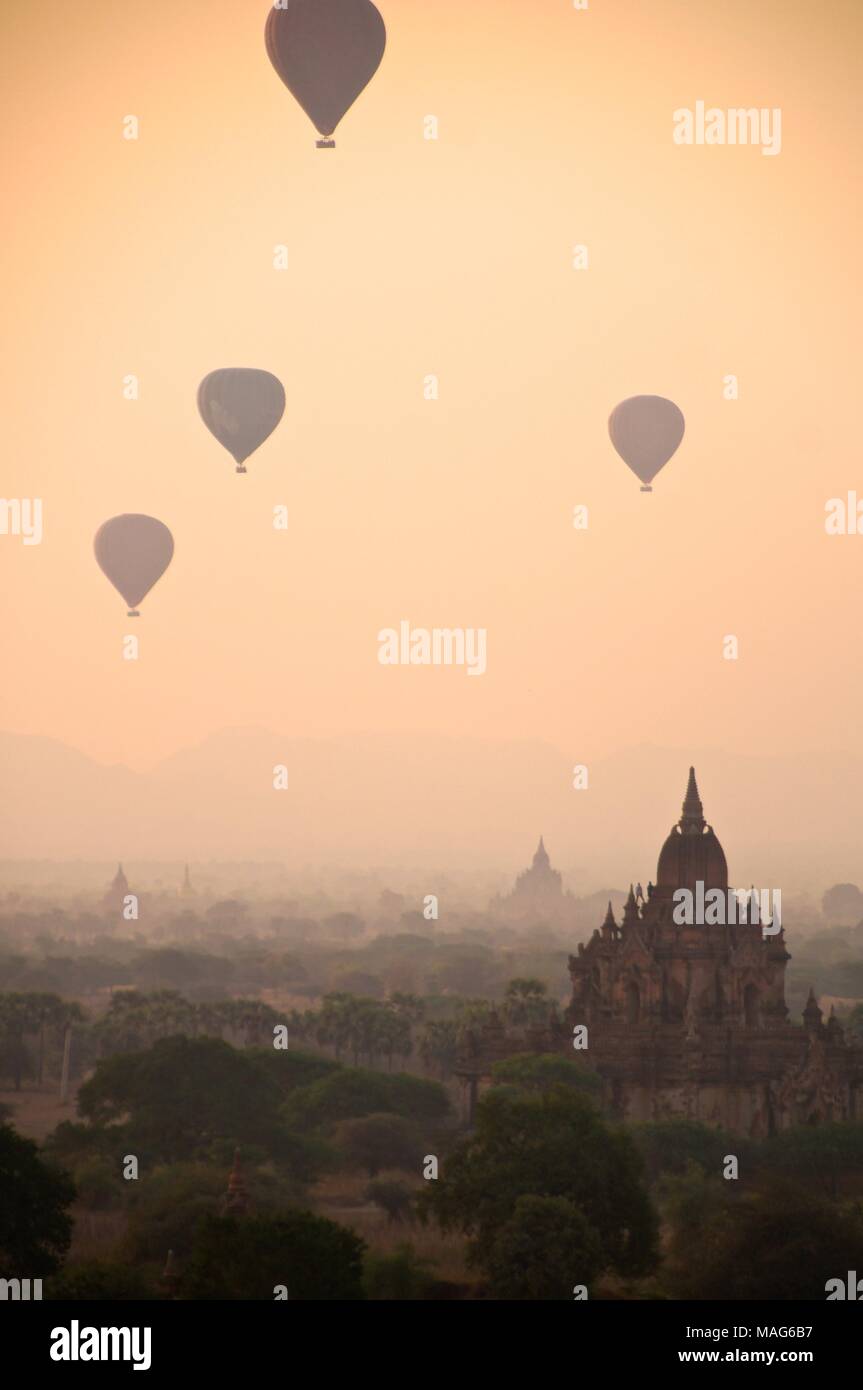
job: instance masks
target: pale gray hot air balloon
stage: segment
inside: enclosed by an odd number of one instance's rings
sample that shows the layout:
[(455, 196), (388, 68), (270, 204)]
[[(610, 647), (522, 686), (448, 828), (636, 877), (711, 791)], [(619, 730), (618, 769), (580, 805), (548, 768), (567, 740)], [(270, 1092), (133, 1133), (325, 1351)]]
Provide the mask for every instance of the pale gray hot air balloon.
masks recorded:
[(205, 377), (198, 388), (198, 409), (207, 428), (235, 459), (238, 473), (245, 473), (244, 461), (269, 437), (281, 420), (286, 404), (285, 390), (278, 378), (265, 370), (246, 368), (224, 368), (212, 372)]
[(94, 552), (100, 568), (124, 599), (129, 609), (128, 617), (138, 617), (137, 607), (168, 567), (174, 552), (174, 542), (170, 530), (158, 519), (142, 514), (122, 514), (107, 521), (99, 528), (94, 539)]
[(628, 398), (616, 406), (609, 419), (609, 434), (615, 449), (643, 484), (641, 491), (651, 492), (651, 481), (676, 451), (684, 435), (685, 423), (683, 414), (675, 403), (660, 396), (642, 395)]
[(276, 71), (323, 138), (317, 141), (318, 148), (334, 148), (333, 133), (344, 115), (374, 75), (382, 59), (386, 43), (384, 20), (371, 0), (290, 0), (286, 7), (270, 7), (265, 32), (267, 53)]

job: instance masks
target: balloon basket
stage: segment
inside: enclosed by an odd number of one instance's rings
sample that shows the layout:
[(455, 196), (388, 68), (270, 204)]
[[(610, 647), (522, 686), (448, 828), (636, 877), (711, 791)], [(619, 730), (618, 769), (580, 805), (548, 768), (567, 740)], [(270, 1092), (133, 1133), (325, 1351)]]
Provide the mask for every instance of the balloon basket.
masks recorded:
[(138, 610), (130, 609), (127, 613), (127, 617), (133, 618), (140, 617), (140, 613)]
[(652, 486), (648, 485), (642, 485), (640, 489), (641, 492), (651, 493), (653, 491)]
[(336, 142), (331, 139), (321, 139), (316, 142), (316, 148), (321, 149), (332, 149), (336, 148)]
[(239, 474), (246, 474), (248, 470), (241, 463), (236, 466), (235, 472)]

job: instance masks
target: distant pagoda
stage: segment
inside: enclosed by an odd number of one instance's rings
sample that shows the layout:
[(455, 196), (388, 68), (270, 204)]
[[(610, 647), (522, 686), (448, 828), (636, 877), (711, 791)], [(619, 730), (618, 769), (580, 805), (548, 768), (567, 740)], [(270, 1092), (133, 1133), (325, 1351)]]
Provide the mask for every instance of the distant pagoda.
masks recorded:
[(544, 845), (544, 840), (541, 836), (531, 865), (517, 877), (512, 893), (494, 898), (488, 907), (491, 913), (509, 920), (538, 923), (572, 919), (574, 904), (573, 896), (563, 890), (561, 873), (551, 867), (549, 856)]
[(107, 912), (116, 913), (122, 913), (126, 898), (130, 892), (128, 881), (122, 867), (122, 864), (118, 864), (117, 872), (102, 900), (103, 909)]

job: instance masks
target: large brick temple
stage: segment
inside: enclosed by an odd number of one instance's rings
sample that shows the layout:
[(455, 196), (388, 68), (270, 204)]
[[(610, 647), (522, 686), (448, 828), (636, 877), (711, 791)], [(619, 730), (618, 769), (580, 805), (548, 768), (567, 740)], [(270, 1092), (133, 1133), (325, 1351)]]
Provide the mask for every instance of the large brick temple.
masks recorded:
[[(727, 899), (729, 871), (721, 844), (704, 817), (694, 772), (691, 768), (682, 813), (660, 850), (655, 884), (649, 883), (646, 894), (632, 889), (618, 924), (610, 908), (600, 929), (568, 959), (573, 993), (560, 1028), (546, 1035), (544, 1047), (567, 1049), (599, 1073), (603, 1109), (618, 1119), (641, 1121), (686, 1117), (756, 1138), (794, 1125), (860, 1118), (863, 1112), (858, 1096), (863, 1081), (863, 1048), (848, 1041), (833, 1013), (826, 1022), (811, 990), (800, 1028), (789, 1020), (783, 981), (789, 956), (781, 926), (748, 920), (712, 925), (682, 923), (674, 894), (681, 888), (702, 899), (716, 889)], [(490, 1074), (493, 1060), (518, 1050), (495, 1017), (481, 1039), (474, 1039), (458, 1069), (474, 1100), (479, 1083)], [(574, 1029), (587, 1028), (587, 1049), (573, 1053)], [(537, 1049), (536, 1035), (527, 1047)]]

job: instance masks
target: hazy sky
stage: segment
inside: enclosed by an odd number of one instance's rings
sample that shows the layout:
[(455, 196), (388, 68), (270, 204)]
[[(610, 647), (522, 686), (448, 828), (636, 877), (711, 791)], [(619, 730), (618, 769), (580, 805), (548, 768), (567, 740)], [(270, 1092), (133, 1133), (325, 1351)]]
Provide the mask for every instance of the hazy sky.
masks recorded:
[[(5, 0), (0, 33), (5, 181), (3, 496), (43, 498), (43, 544), (0, 535), (4, 660), (0, 728), (57, 737), (100, 759), (142, 767), (227, 725), (263, 725), (295, 738), (366, 730), (548, 739), (578, 761), (642, 741), (766, 752), (863, 749), (860, 721), (862, 536), (826, 536), (824, 502), (863, 485), (859, 448), (861, 166), (859, 125), (863, 8), (858, 0), (592, 0), (585, 14), (564, 0), (378, 0), (389, 34), (383, 65), (326, 150), (266, 59), (261, 0), (157, 0), (53, 6)], [(219, 366), (262, 366), (286, 384), (283, 424), (239, 476), (196, 413), (197, 382)], [(145, 511), (172, 528), (176, 558), (134, 622), (93, 561), (92, 535), (108, 516)], [(619, 399), (642, 392), (672, 397), (687, 417), (685, 442), (646, 496), (609, 444), (606, 417)], [(377, 632), (400, 623), (487, 628), (488, 672), (379, 666)], [(766, 158), (757, 147), (676, 147), (671, 113), (697, 103), (782, 109), (782, 153)], [(132, 629), (142, 640), (139, 661), (122, 660), (122, 636)], [(590, 270), (572, 270), (573, 244), (588, 245)], [(123, 377), (140, 376), (140, 401), (123, 400)], [(740, 400), (723, 400), (723, 376), (739, 376)], [(440, 400), (423, 400), (425, 374), (439, 375)], [(289, 507), (288, 532), (272, 529), (273, 505)], [(589, 506), (589, 530), (572, 529), (574, 505)], [(739, 637), (740, 660), (723, 660), (724, 635)], [(139, 141), (121, 138), (127, 114), (140, 118)], [(427, 114), (439, 117), (440, 139), (422, 139)], [(288, 271), (272, 268), (276, 244), (289, 247)]]

